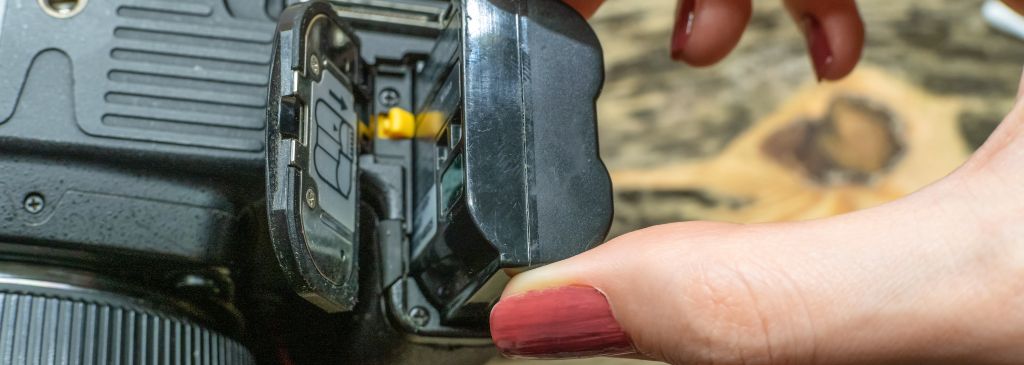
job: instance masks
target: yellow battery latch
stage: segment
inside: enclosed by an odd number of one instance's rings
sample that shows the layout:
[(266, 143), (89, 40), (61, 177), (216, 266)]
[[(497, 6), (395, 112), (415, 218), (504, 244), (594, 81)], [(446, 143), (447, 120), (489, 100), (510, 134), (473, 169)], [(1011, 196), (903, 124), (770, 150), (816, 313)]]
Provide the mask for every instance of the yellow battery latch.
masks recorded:
[(383, 139), (404, 139), (413, 138), (415, 131), (415, 116), (410, 112), (398, 107), (391, 107), (387, 113), (378, 115), (377, 120), (377, 137)]

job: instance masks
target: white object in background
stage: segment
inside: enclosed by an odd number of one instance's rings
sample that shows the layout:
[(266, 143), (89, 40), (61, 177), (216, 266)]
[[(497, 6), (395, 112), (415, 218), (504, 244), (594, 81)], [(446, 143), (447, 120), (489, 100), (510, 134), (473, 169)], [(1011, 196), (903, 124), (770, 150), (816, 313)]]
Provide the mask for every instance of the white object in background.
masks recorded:
[(987, 0), (983, 5), (981, 11), (983, 17), (992, 27), (1024, 41), (1024, 17), (998, 0)]

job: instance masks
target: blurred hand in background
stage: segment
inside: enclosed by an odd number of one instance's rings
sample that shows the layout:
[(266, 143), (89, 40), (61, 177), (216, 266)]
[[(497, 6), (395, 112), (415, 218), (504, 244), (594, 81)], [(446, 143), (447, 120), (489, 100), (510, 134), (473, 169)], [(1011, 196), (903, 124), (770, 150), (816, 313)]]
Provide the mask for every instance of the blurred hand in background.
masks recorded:
[[(791, 16), (805, 36), (812, 65), (819, 80), (837, 80), (849, 74), (858, 63), (864, 43), (864, 27), (854, 0), (783, 0)], [(722, 60), (738, 43), (750, 19), (752, 8), (751, 0), (679, 0), (675, 24), (670, 45), (672, 58), (696, 66), (707, 66)], [(592, 16), (605, 0), (563, 0), (587, 18)], [(1024, 0), (1002, 0), (1006, 5), (1024, 15)]]

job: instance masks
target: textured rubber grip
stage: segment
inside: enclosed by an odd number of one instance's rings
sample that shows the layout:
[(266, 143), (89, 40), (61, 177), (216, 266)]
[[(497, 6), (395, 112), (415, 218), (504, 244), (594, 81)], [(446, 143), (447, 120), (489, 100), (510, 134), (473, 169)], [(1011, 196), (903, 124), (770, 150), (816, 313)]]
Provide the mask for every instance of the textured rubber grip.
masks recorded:
[(97, 299), (95, 293), (58, 295), (31, 292), (23, 287), (0, 285), (0, 364), (171, 364), (210, 365), (254, 364), (253, 358), (241, 344), (218, 333), (179, 317), (142, 306), (125, 297), (108, 300)]

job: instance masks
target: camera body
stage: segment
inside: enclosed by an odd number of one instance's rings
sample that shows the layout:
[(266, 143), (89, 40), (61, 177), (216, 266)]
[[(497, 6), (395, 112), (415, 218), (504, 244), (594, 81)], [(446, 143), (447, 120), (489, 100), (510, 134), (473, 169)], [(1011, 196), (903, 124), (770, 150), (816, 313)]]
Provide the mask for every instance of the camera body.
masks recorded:
[(0, 338), (30, 330), (54, 341), (0, 341), (0, 352), (29, 357), (50, 353), (95, 361), (153, 359), (164, 361), (218, 359), (231, 363), (274, 362), (428, 363), (479, 362), (491, 356), (486, 315), (510, 274), (567, 257), (603, 241), (611, 218), (610, 182), (597, 153), (594, 105), (603, 77), (599, 44), (584, 20), (560, 2), (543, 0), (312, 1), (308, 2), (83, 0), (63, 8), (40, 2), (8, 2), (2, 14), (0, 98), (0, 291), (0, 313), (25, 320), (2, 322)]

